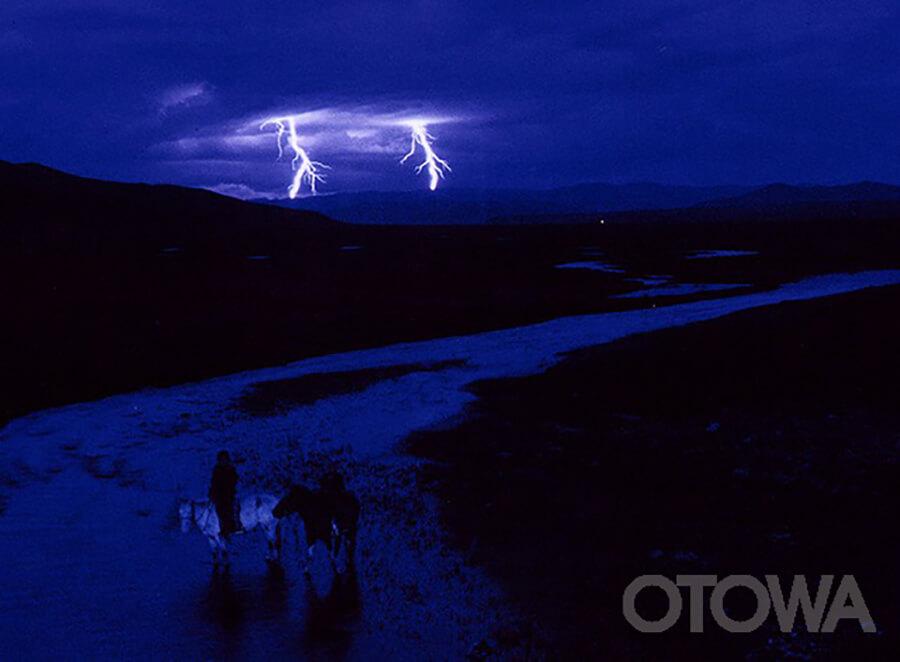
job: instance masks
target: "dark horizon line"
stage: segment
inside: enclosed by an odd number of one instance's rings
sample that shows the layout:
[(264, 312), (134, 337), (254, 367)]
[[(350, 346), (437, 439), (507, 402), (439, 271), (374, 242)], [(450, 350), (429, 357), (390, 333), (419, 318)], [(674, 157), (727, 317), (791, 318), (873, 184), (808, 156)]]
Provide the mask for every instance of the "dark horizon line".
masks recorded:
[[(727, 188), (741, 188), (755, 190), (773, 186), (785, 186), (797, 188), (836, 188), (867, 184), (883, 185), (900, 188), (900, 183), (867, 178), (838, 183), (771, 181), (759, 183), (729, 183), (707, 184), (671, 183), (649, 180), (641, 180), (618, 182), (599, 180), (583, 180), (570, 184), (547, 187), (479, 187), (446, 185), (434, 191), (423, 189), (364, 189), (329, 192), (322, 192), (293, 199), (297, 201), (319, 199), (347, 195), (396, 194), (415, 194), (440, 196), (442, 192), (449, 190), (457, 192), (552, 192), (587, 186), (608, 186), (618, 188), (633, 186), (658, 186), (668, 188), (704, 189)], [(242, 201), (276, 201), (283, 202), (293, 200), (288, 196), (242, 198), (218, 191), (206, 186), (160, 181), (131, 180), (115, 179), (78, 174), (50, 165), (34, 161), (17, 162), (0, 159), (0, 163), (12, 166), (38, 167), (76, 178), (112, 183), (154, 186), (168, 186), (203, 191)]]

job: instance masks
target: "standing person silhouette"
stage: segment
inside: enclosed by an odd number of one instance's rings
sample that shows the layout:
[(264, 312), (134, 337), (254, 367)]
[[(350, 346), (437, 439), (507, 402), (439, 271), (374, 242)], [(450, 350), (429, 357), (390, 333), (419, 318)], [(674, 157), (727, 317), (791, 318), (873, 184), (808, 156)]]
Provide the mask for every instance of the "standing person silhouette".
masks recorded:
[(237, 524), (238, 519), (235, 514), (235, 498), (238, 475), (236, 470), (231, 463), (229, 454), (225, 449), (217, 453), (217, 463), (213, 469), (208, 496), (214, 504), (219, 521), (221, 534), (226, 537), (238, 529)]

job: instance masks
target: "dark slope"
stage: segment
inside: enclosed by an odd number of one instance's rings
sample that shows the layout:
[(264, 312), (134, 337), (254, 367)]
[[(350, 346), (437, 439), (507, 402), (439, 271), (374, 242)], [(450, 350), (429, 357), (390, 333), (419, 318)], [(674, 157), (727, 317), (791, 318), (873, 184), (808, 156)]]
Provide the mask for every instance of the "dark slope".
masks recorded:
[(332, 238), (336, 223), (319, 215), (258, 206), (199, 190), (176, 187), (124, 184), (79, 178), (37, 165), (0, 163), (0, 299), (6, 340), (0, 350), (2, 373), (0, 421), (29, 410), (153, 384), (170, 383), (275, 359), (279, 353), (265, 346), (246, 353), (239, 346), (254, 334), (251, 329), (272, 324), (271, 315), (253, 308), (277, 301), (277, 295), (254, 291), (265, 268), (247, 260), (249, 254), (290, 254), (301, 258)]
[(89, 179), (66, 174), (37, 164), (11, 164), (0, 160), (0, 191), (2, 195), (0, 222), (6, 240), (0, 250), (5, 257), (21, 256), (23, 251), (47, 251), (59, 246), (67, 251), (92, 251), (102, 245), (109, 249), (147, 251), (169, 247), (237, 251), (268, 248), (288, 239), (300, 241), (313, 229), (324, 229), (335, 223), (316, 213), (297, 212), (251, 204), (202, 190), (162, 185), (127, 184)]

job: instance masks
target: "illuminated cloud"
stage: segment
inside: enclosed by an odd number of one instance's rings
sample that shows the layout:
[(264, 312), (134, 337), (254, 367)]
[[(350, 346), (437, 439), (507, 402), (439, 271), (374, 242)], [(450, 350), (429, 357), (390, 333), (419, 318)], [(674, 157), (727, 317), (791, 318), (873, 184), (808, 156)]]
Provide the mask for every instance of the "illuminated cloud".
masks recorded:
[[(182, 134), (150, 146), (148, 153), (169, 168), (177, 168), (179, 172), (201, 173), (214, 171), (231, 182), (238, 181), (221, 171), (222, 164), (231, 164), (229, 168), (243, 167), (246, 178), (242, 183), (257, 191), (269, 190), (278, 174), (291, 161), (293, 171), (288, 192), (292, 196), (302, 195), (323, 182), (322, 161), (330, 164), (328, 189), (333, 192), (355, 188), (365, 181), (377, 182), (386, 178), (404, 187), (403, 169), (396, 166), (410, 150), (412, 137), (418, 126), (425, 130), (421, 135), (428, 140), (428, 151), (421, 142), (416, 142), (422, 152), (423, 163), (416, 163), (416, 172), (426, 171), (431, 189), (449, 168), (446, 161), (434, 153), (428, 132), (433, 125), (461, 124), (469, 134), (484, 118), (471, 113), (439, 113), (411, 104), (383, 103), (319, 107), (300, 112), (291, 112), (290, 106), (275, 107), (268, 113), (258, 112), (197, 127), (193, 122), (181, 129)], [(443, 150), (460, 142), (454, 139), (441, 143)]]
[[(437, 140), (437, 153), (451, 164), (453, 186), (546, 187), (585, 181), (658, 181), (693, 184), (900, 179), (893, 129), (900, 106), (896, 92), (900, 20), (896, 0), (715, 3), (707, 0), (629, 0), (516, 3), (348, 0), (334, 3), (273, 0), (255, 12), (245, 0), (174, 2), (167, 0), (0, 0), (0, 55), (9, 61), (0, 78), (0, 154), (6, 160), (37, 161), (109, 178), (205, 185), (234, 180), (268, 191), (285, 184), (287, 163), (276, 163), (272, 133), (259, 145), (225, 138), (259, 133), (260, 120), (313, 110), (297, 127), (311, 155), (332, 165), (327, 190), (402, 189), (428, 181), (424, 169), (418, 181), (396, 163), (409, 149), (408, 129), (373, 126), (376, 120), (433, 119), (472, 109), (491, 118), (477, 124), (424, 122)], [(65, 117), (66, 139), (30, 127), (56, 126)], [(243, 163), (248, 180), (235, 179), (231, 171)]]
[(170, 87), (161, 93), (157, 99), (158, 111), (160, 115), (164, 117), (172, 111), (202, 105), (210, 101), (212, 94), (212, 86), (204, 81)]
[(270, 192), (261, 191), (241, 183), (220, 183), (206, 188), (210, 191), (231, 197), (245, 200), (262, 199), (276, 199), (278, 196)]
[[(456, 117), (417, 113), (365, 106), (357, 108), (340, 107), (319, 109), (297, 113), (271, 116), (260, 123), (259, 129), (274, 128), (279, 158), (283, 156), (286, 145), (293, 153), (291, 163), (294, 174), (288, 197), (295, 198), (305, 183), (313, 196), (317, 193), (316, 185), (324, 180), (321, 170), (329, 167), (320, 162), (311, 160), (306, 150), (317, 143), (340, 149), (345, 153), (363, 153), (368, 154), (397, 153), (397, 128), (410, 132), (411, 145), (399, 162), (404, 165), (418, 150), (422, 152), (422, 161), (415, 169), (416, 174), (426, 171), (429, 177), (429, 187), (432, 192), (451, 169), (447, 161), (437, 155), (433, 148), (434, 136), (428, 132), (428, 125), (460, 121)], [(301, 128), (306, 135), (300, 136)]]
[(209, 158), (213, 156), (223, 157), (232, 156), (247, 156), (255, 153), (259, 154), (271, 149), (271, 141), (268, 137), (259, 135), (246, 135), (235, 133), (227, 133), (223, 135), (217, 134), (188, 136), (161, 143), (150, 149), (152, 153), (172, 158)]

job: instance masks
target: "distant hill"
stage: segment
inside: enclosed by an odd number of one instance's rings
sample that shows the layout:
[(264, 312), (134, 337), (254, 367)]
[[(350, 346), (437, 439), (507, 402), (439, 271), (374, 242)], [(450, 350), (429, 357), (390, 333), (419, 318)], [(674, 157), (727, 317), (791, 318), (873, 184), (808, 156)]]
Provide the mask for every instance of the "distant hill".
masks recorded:
[(703, 201), (693, 206), (714, 208), (737, 207), (752, 209), (809, 203), (837, 203), (862, 201), (873, 202), (896, 201), (900, 200), (900, 187), (877, 182), (864, 181), (852, 184), (833, 186), (795, 186), (784, 184), (771, 184), (744, 194)]
[(433, 225), (484, 224), (494, 219), (539, 216), (549, 224), (556, 215), (585, 214), (642, 209), (652, 210), (690, 207), (700, 202), (745, 194), (753, 189), (749, 187), (704, 187), (672, 186), (650, 183), (618, 185), (599, 183), (590, 183), (548, 190), (495, 189), (491, 190), (457, 189), (440, 189), (436, 191), (394, 192), (367, 192), (316, 196), (299, 199), (255, 200), (260, 203), (318, 212), (345, 222), (372, 224), (424, 224)]
[(142, 253), (168, 248), (247, 252), (266, 250), (292, 236), (299, 238), (313, 228), (334, 227), (335, 222), (315, 213), (294, 211), (253, 204), (203, 190), (164, 185), (125, 184), (78, 177), (36, 164), (16, 164), (0, 161), (0, 197), (2, 201), (0, 254), (12, 259), (43, 252), (59, 253), (137, 250)]
[(651, 211), (694, 208), (743, 208), (752, 210), (798, 204), (900, 201), (900, 187), (882, 183), (865, 181), (841, 186), (798, 186), (778, 183), (762, 186), (730, 186), (708, 187), (672, 186), (653, 183), (623, 184), (590, 183), (547, 190), (489, 189), (440, 189), (436, 191), (394, 192), (365, 192), (316, 196), (299, 199), (254, 200), (262, 204), (316, 212), (344, 222), (368, 224), (432, 225), (533, 224), (585, 223), (598, 214), (634, 211)]

